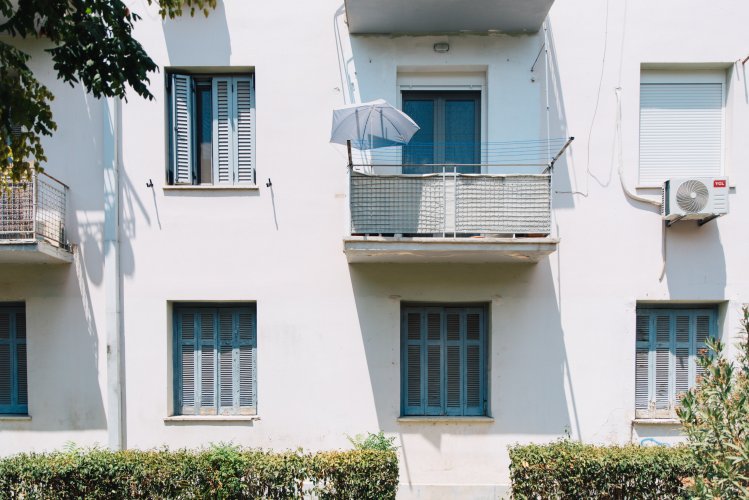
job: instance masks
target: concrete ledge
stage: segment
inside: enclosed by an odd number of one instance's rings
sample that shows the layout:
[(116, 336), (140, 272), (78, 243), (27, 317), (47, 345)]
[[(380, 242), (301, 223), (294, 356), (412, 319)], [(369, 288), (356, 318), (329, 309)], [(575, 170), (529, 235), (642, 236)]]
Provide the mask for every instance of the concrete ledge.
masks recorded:
[(28, 241), (15, 241), (7, 243), (0, 243), (0, 264), (67, 264), (73, 262), (73, 254), (69, 251), (53, 245), (43, 240), (30, 240)]
[(680, 426), (682, 422), (678, 419), (670, 418), (636, 418), (632, 420), (633, 424), (638, 425), (659, 425)]
[(510, 499), (510, 489), (509, 485), (437, 485), (430, 485), (412, 484), (400, 483), (397, 495), (398, 500), (427, 499), (439, 500), (444, 499), (468, 499), (483, 500)]
[(229, 185), (225, 186), (217, 185), (166, 185), (162, 187), (164, 191), (238, 191), (255, 191), (259, 190), (259, 185)]
[(0, 415), (0, 423), (5, 422), (31, 421), (32, 417), (29, 415)]
[(229, 422), (234, 422), (238, 423), (245, 422), (253, 422), (261, 419), (256, 415), (219, 415), (191, 416), (193, 415), (181, 416), (171, 416), (164, 418), (164, 423), (186, 423), (205, 424)]
[(554, 238), (544, 237), (514, 238), (488, 238), (478, 237), (472, 238), (376, 237), (353, 236), (344, 238), (343, 249), (349, 263), (535, 263), (556, 250), (559, 240)]
[(398, 423), (418, 424), (420, 423), (441, 424), (490, 424), (495, 421), (493, 417), (481, 416), (405, 416), (397, 418)]

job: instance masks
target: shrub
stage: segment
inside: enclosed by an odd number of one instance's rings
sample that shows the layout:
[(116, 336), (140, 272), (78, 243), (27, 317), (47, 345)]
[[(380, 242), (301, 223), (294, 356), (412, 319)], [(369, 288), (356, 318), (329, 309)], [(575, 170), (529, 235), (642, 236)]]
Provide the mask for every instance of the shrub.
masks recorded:
[(368, 433), (366, 437), (364, 435), (358, 434), (352, 438), (351, 436), (347, 436), (350, 443), (358, 450), (368, 450), (391, 451), (395, 452), (398, 448), (394, 445), (395, 437), (385, 437), (383, 430), (378, 433)]
[(691, 496), (698, 498), (749, 498), (749, 342), (746, 337), (749, 332), (749, 309), (746, 305), (743, 309), (742, 336), (738, 346), (738, 368), (723, 356), (723, 344), (718, 341), (708, 341), (708, 350), (701, 355), (698, 362), (703, 369), (703, 374), (696, 387), (688, 392), (683, 398), (678, 412), (688, 439), (688, 444), (698, 468), (699, 473), (689, 482)]
[(290, 452), (277, 453), (244, 449), (228, 445), (219, 445), (206, 450), (196, 451), (183, 450), (173, 451), (164, 450), (144, 451), (131, 450), (116, 452), (96, 449), (40, 454), (21, 454), (0, 460), (0, 498), (70, 499), (171, 498), (269, 498), (273, 499), (302, 498), (303, 493), (312, 493), (321, 499), (394, 499), (398, 484), (398, 467), (396, 454), (391, 451), (361, 450), (314, 453)]
[(684, 447), (642, 447), (633, 445), (621, 446), (592, 446), (564, 440), (546, 445), (519, 445), (510, 448), (510, 470), (513, 497), (522, 499), (559, 498), (657, 499), (680, 498), (686, 496), (682, 480), (694, 474), (695, 466), (688, 449)]

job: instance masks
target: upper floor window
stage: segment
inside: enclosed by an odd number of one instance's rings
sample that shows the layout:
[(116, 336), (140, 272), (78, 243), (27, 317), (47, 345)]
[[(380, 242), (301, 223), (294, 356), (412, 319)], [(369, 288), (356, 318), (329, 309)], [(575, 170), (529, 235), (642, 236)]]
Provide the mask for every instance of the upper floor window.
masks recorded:
[(254, 81), (252, 75), (214, 75), (173, 73), (169, 75), (168, 95), (169, 99), (170, 155), (169, 184), (220, 185), (254, 184), (254, 162), (255, 112)]
[(174, 330), (175, 391), (175, 415), (255, 415), (257, 406), (256, 360), (256, 304), (220, 304), (216, 305), (175, 305)]
[(403, 173), (408, 174), (441, 173), (443, 169), (442, 165), (448, 165), (448, 171), (452, 172), (451, 164), (460, 165), (456, 170), (460, 173), (480, 173), (480, 140), (481, 134), (480, 123), (481, 93), (477, 91), (403, 91), (402, 96), (402, 108), (420, 127), (407, 146), (403, 147)]
[(25, 312), (23, 304), (0, 305), (0, 414), (28, 414), (26, 338), (26, 323)]
[(724, 100), (725, 72), (719, 71), (643, 71), (641, 75), (640, 102), (640, 184), (647, 186), (660, 186), (667, 178), (690, 177), (719, 177), (724, 175), (723, 159), (724, 129)]
[(656, 309), (638, 308), (636, 322), (636, 418), (676, 418), (675, 410), (679, 406), (681, 396), (695, 385), (697, 377), (703, 373), (697, 361), (700, 351), (705, 348), (707, 338), (716, 336), (717, 328), (716, 311), (712, 309)]
[(485, 307), (422, 306), (409, 306), (402, 309), (402, 414), (420, 416), (474, 416), (487, 414), (487, 393), (486, 330)]

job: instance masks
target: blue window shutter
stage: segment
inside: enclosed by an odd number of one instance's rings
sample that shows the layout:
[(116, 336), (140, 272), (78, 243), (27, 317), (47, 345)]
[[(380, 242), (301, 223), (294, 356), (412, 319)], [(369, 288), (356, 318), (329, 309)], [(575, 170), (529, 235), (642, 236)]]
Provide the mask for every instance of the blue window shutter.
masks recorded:
[(235, 365), (234, 400), (240, 414), (255, 414), (257, 410), (257, 364), (256, 351), (257, 345), (256, 324), (256, 309), (252, 307), (245, 307), (234, 312), (236, 328), (234, 348), (235, 352)]
[(693, 383), (696, 383), (697, 377), (701, 377), (704, 371), (697, 362), (700, 352), (707, 349), (706, 342), (708, 338), (717, 338), (717, 318), (714, 310), (702, 310), (695, 312), (695, 330), (693, 335), (694, 341), (692, 348), (692, 364), (694, 367), (694, 378)]
[(197, 386), (199, 390), (199, 413), (205, 415), (215, 415), (217, 412), (217, 386), (218, 382), (217, 371), (217, 315), (215, 309), (202, 309), (198, 312), (199, 318), (199, 339), (200, 351), (199, 364), (200, 384)]
[(219, 379), (218, 383), (219, 387), (219, 412), (222, 414), (232, 414), (236, 411), (235, 396), (235, 364), (234, 354), (236, 342), (235, 314), (233, 310), (229, 309), (218, 309), (218, 321), (219, 327), (218, 332), (219, 344), (218, 355)]
[(651, 350), (651, 314), (638, 312), (636, 318), (636, 339), (635, 400), (636, 416), (640, 417), (644, 417), (648, 416), (652, 396), (650, 389), (652, 386), (649, 368), (651, 364), (649, 358)]
[(25, 312), (23, 306), (6, 306), (0, 308), (0, 414), (28, 414), (27, 366), (26, 353), (26, 327)]
[(675, 327), (673, 356), (674, 368), (674, 390), (672, 404), (672, 408), (676, 408), (680, 406), (680, 400), (693, 384), (690, 375), (690, 359), (691, 331), (694, 330), (695, 316), (693, 312), (686, 310), (676, 310), (674, 313), (674, 329)]
[(402, 314), (402, 321), (403, 341), (402, 356), (403, 370), (402, 383), (403, 415), (423, 415), (425, 410), (422, 386), (423, 379), (422, 374), (424, 363), (424, 340), (426, 327), (424, 315), (422, 308), (405, 308)]
[(485, 378), (486, 369), (485, 360), (486, 353), (484, 348), (486, 344), (485, 333), (484, 310), (480, 308), (468, 308), (465, 315), (465, 391), (465, 415), (486, 415)]
[(236, 159), (234, 141), (236, 118), (236, 109), (233, 88), (233, 78), (227, 77), (214, 77), (212, 81), (213, 111), (213, 178), (214, 184), (232, 184), (234, 180), (235, 165)]
[(234, 105), (234, 140), (235, 161), (233, 166), (234, 170), (234, 182), (242, 184), (254, 184), (255, 180), (254, 168), (255, 162), (255, 107), (254, 84), (253, 77), (235, 77), (233, 89)]
[(171, 123), (172, 127), (171, 134), (171, 147), (173, 180), (175, 184), (192, 184), (194, 179), (193, 130), (193, 94), (191, 77), (186, 75), (174, 74), (171, 77), (171, 102), (172, 106)]
[(445, 337), (446, 353), (444, 365), (445, 395), (445, 414), (450, 415), (461, 415), (463, 411), (463, 390), (465, 326), (465, 315), (462, 309), (450, 309), (445, 310)]
[(428, 307), (424, 309), (422, 320), (422, 327), (425, 339), (423, 359), (425, 363), (422, 373), (422, 397), (426, 395), (425, 410), (427, 415), (442, 415), (445, 411), (445, 390), (446, 384), (444, 367), (445, 361), (445, 349), (444, 312), (439, 308)]
[(197, 334), (197, 313), (193, 310), (179, 310), (175, 316), (175, 347), (179, 349), (175, 369), (175, 391), (177, 395), (175, 407), (178, 414), (193, 415), (198, 413), (197, 409), (199, 405), (199, 395), (196, 388), (200, 385), (200, 374), (197, 369), (199, 352)]

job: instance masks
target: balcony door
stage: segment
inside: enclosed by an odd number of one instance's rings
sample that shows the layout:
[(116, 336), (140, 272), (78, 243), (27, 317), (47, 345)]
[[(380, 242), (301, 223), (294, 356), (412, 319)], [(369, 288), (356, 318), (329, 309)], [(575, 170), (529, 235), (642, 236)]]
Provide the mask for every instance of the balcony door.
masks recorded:
[(416, 174), (439, 173), (443, 171), (443, 164), (450, 173), (456, 166), (459, 173), (480, 173), (480, 109), (481, 91), (403, 91), (402, 96), (402, 109), (420, 126), (420, 130), (415, 134), (408, 145), (403, 147), (403, 174)]

